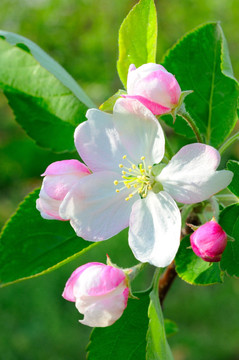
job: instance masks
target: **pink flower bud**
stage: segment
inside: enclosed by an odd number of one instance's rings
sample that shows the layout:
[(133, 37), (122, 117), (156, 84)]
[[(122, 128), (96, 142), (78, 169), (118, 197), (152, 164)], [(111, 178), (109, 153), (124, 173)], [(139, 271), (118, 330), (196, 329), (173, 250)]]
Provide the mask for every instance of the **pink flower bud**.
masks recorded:
[(127, 81), (127, 91), (128, 95), (122, 95), (122, 96), (139, 100), (146, 107), (155, 115), (160, 115), (168, 113), (178, 105), (180, 99), (181, 91), (180, 87), (174, 76), (170, 73), (161, 65), (152, 63), (148, 63), (143, 65), (136, 69), (136, 67), (132, 64), (130, 64)]
[(92, 262), (79, 267), (74, 271), (68, 280), (62, 295), (65, 299), (70, 301), (75, 302), (76, 307), (80, 313), (84, 314), (84, 319), (79, 321), (83, 324), (93, 327), (105, 327), (113, 324), (117, 320), (119, 319), (127, 305), (129, 290), (125, 273), (120, 269), (100, 263)]
[(191, 234), (190, 239), (191, 245), (194, 252), (197, 256), (201, 257), (204, 261), (213, 262), (217, 262), (221, 260), (221, 256), (226, 246), (227, 242), (227, 236), (220, 225), (214, 220), (211, 220), (198, 228), (195, 232)]
[(66, 195), (73, 186), (84, 176), (90, 174), (89, 169), (83, 164), (77, 160), (64, 160), (55, 162), (49, 165), (46, 170), (41, 176), (45, 176), (39, 196), (37, 200), (36, 205), (37, 209), (41, 212), (41, 216), (46, 219), (52, 219), (63, 220), (59, 215), (59, 208)]

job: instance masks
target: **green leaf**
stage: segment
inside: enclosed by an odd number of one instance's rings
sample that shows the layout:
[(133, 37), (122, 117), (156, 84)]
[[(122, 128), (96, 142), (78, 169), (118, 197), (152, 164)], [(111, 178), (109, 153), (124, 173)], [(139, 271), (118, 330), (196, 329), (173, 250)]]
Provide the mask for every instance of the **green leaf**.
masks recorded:
[(231, 276), (235, 276), (239, 277), (239, 204), (234, 204), (229, 206), (222, 211), (220, 215), (219, 222), (222, 227), (226, 233), (230, 236), (234, 238), (234, 241), (228, 241), (227, 245), (222, 257), (220, 264), (222, 270), (226, 271), (227, 274)]
[(157, 42), (157, 15), (154, 0), (142, 0), (136, 5), (135, 5), (123, 22), (119, 31), (119, 58), (117, 63), (117, 67), (120, 78), (126, 89), (128, 68), (130, 64), (134, 64), (137, 67), (150, 62), (155, 62)]
[(222, 283), (222, 274), (219, 267), (219, 264), (217, 263), (210, 264), (210, 263), (203, 260), (194, 253), (190, 248), (190, 237), (188, 236), (181, 241), (180, 247), (175, 259), (176, 266), (176, 270), (180, 278), (189, 283), (193, 285), (207, 285), (219, 283)]
[(88, 347), (88, 360), (135, 360), (133, 359), (141, 360), (145, 360), (146, 336), (148, 322), (148, 318), (147, 314), (149, 302), (149, 292), (134, 294), (140, 299), (129, 299), (128, 304), (121, 318), (115, 322), (112, 326), (104, 328), (95, 328), (92, 333)]
[(94, 105), (68, 73), (48, 55), (35, 44), (29, 40), (16, 34), (0, 31), (0, 87), (6, 96), (18, 122), (32, 139), (39, 145), (57, 152), (68, 151), (75, 151), (73, 135), (76, 126), (80, 123), (85, 120), (85, 115), (87, 108)]
[(167, 338), (168, 337), (170, 337), (176, 334), (178, 331), (179, 330), (177, 325), (174, 321), (167, 319), (165, 319), (164, 322), (165, 330)]
[(100, 105), (99, 109), (102, 111), (108, 112), (112, 112), (113, 110), (114, 105), (117, 99), (118, 99), (122, 96), (121, 95), (128, 93), (124, 90), (119, 89), (113, 96), (112, 96), (108, 99), (101, 105)]
[[(194, 120), (202, 135), (204, 135), (206, 142), (217, 148), (227, 137), (233, 129), (237, 120), (237, 103), (239, 91), (238, 83), (234, 77), (231, 65), (226, 41), (222, 29), (218, 23), (209, 23), (197, 28), (185, 36), (173, 47), (168, 52), (162, 61), (167, 70), (175, 75), (179, 83), (182, 90), (193, 90), (194, 92), (185, 98), (186, 108)], [(181, 117), (177, 117), (175, 125), (172, 124), (172, 120), (168, 116), (165, 121), (174, 128), (177, 133), (182, 134), (188, 137), (192, 137), (192, 132)]]
[(154, 281), (154, 285), (153, 289), (150, 294), (150, 303), (148, 311), (149, 321), (149, 325), (147, 335), (146, 360), (173, 360), (173, 357), (167, 341), (166, 334), (164, 326), (164, 320), (159, 300), (158, 291), (158, 286), (159, 278), (163, 270), (163, 269), (156, 270), (156, 275)]
[(234, 174), (232, 181), (229, 185), (228, 187), (230, 191), (236, 195), (238, 198), (239, 196), (239, 163), (238, 161), (230, 160), (227, 164), (227, 169), (233, 172)]
[(72, 260), (98, 244), (86, 241), (76, 236), (74, 231), (68, 222), (51, 220), (46, 220), (41, 217), (39, 212), (36, 208), (36, 200), (39, 194), (39, 190), (36, 190), (27, 197), (20, 205), (16, 212), (3, 229), (0, 238), (0, 286), (7, 285), (22, 280), (44, 274), (53, 270)]

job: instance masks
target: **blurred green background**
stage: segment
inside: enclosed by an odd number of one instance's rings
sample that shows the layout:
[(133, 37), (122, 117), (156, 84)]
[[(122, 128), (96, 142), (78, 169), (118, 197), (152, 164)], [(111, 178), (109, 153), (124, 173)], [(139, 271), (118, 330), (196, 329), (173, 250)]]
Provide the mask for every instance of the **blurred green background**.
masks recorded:
[[(121, 87), (116, 70), (118, 29), (123, 19), (136, 1), (123, 0), (117, 1), (99, 0), (0, 0), (0, 28), (18, 33), (31, 39), (39, 45), (70, 72), (96, 104), (100, 104)], [(91, 329), (77, 323), (80, 315), (75, 309), (73, 303), (68, 303), (60, 297), (66, 280), (76, 267), (88, 261), (105, 261), (106, 252), (121, 266), (131, 266), (135, 261), (127, 245), (127, 232), (124, 232), (118, 242), (107, 241), (81, 258), (48, 275), (0, 289), (0, 326), (1, 330), (0, 343), (0, 360), (52, 360), (85, 359), (85, 349)], [(165, 302), (164, 310), (167, 317), (177, 322), (180, 332), (169, 340), (176, 360), (239, 360), (239, 282), (234, 279), (226, 279), (225, 284), (208, 287), (192, 287), (177, 278)], [(26, 194), (41, 184), (40, 175), (51, 161), (61, 160), (68, 155), (54, 154), (38, 147), (25, 134), (15, 121), (3, 95), (0, 92), (0, 226), (6, 221)], [(239, 13), (238, 0), (156, 0), (159, 24), (158, 62), (166, 50), (186, 32), (206, 21), (220, 20), (228, 41), (235, 75), (239, 79), (238, 23)], [(140, 288), (143, 282), (150, 279), (150, 268), (134, 286)], [(232, 150), (234, 158), (239, 149), (237, 144)], [(176, 147), (183, 142), (183, 138), (177, 138)]]

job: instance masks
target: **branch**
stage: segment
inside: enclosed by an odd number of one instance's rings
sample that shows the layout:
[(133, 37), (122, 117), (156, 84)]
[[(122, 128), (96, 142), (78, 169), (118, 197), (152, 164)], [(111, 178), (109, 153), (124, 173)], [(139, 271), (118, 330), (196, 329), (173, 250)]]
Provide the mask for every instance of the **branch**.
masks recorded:
[(174, 260), (167, 268), (161, 277), (159, 281), (159, 285), (158, 289), (159, 293), (159, 299), (162, 306), (164, 299), (174, 280), (177, 275), (175, 268), (175, 265)]

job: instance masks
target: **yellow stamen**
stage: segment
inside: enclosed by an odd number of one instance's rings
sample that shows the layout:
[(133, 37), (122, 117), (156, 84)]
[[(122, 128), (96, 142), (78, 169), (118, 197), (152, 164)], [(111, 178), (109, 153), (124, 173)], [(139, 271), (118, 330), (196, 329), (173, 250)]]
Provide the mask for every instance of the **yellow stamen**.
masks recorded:
[(116, 193), (119, 193), (121, 191), (118, 189), (116, 189)]
[(128, 160), (126, 155), (123, 155), (121, 158), (131, 164), (129, 168), (126, 164), (126, 166), (121, 163), (119, 164), (119, 168), (121, 168), (122, 178), (123, 179), (119, 181), (115, 179), (114, 183), (116, 185), (120, 184), (118, 183), (123, 183), (123, 188), (117, 189), (116, 192), (119, 192), (124, 189), (128, 189), (133, 188), (133, 192), (126, 197), (125, 200), (128, 201), (135, 195), (133, 194), (139, 194), (144, 199), (148, 194), (148, 190), (152, 190), (152, 186), (153, 176), (150, 170), (153, 166), (147, 166), (145, 162), (145, 156), (141, 156), (141, 162), (136, 164), (132, 163), (132, 162), (129, 158)]

